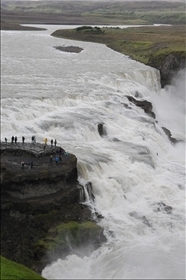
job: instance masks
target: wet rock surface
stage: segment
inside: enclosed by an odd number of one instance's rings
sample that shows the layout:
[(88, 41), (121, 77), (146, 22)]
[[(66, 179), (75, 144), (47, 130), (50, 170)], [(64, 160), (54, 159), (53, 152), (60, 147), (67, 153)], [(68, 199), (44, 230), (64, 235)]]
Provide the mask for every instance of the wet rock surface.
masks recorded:
[(176, 143), (180, 141), (176, 139), (177, 138), (172, 137), (172, 135), (170, 131), (170, 130), (165, 127), (162, 127), (163, 130), (168, 137), (170, 141), (174, 144), (176, 144)]
[(153, 67), (158, 69), (160, 72), (161, 79), (161, 83), (162, 87), (171, 84), (171, 81), (174, 75), (180, 71), (181, 69), (185, 69), (186, 65), (186, 59), (184, 53), (185, 52), (173, 52), (166, 55), (160, 59), (154, 58), (152, 55), (150, 58), (148, 64), (149, 65)]
[(155, 115), (153, 111), (152, 112), (153, 107), (151, 102), (144, 100), (138, 100), (131, 96), (126, 96), (130, 102), (131, 102), (145, 111), (145, 113), (146, 113), (151, 116), (151, 117), (155, 119), (156, 116)]
[[(78, 183), (77, 176), (77, 158), (71, 154), (61, 156), (61, 160), (56, 165), (55, 158), (60, 152), (60, 147), (46, 145), (45, 149), (43, 144), (37, 143), (1, 143), (1, 253), (4, 257), (27, 266), (40, 273), (45, 266), (50, 262), (61, 256), (64, 257), (71, 252), (72, 246), (61, 247), (61, 250), (57, 251), (53, 254), (44, 246), (38, 246), (41, 240), (47, 238), (49, 230), (62, 224), (67, 224), (73, 221), (78, 222), (80, 225), (87, 221), (96, 224), (92, 217), (90, 209), (81, 202), (80, 197), (83, 187)], [(94, 227), (94, 234), (86, 234), (85, 239), (81, 239), (84, 246), (87, 246), (86, 242), (94, 244), (92, 250), (99, 246), (105, 239), (102, 228), (97, 228), (96, 232)], [(73, 241), (74, 246), (78, 250), (79, 243), (76, 247), (76, 237)], [(30, 166), (29, 162), (33, 162), (33, 167)], [(87, 241), (86, 236), (92, 236)], [(24, 169), (21, 163), (24, 161)], [(88, 231), (92, 232), (91, 226)], [(51, 163), (51, 154), (53, 158)], [(97, 234), (99, 231), (99, 239)], [(58, 243), (55, 247), (58, 248)]]

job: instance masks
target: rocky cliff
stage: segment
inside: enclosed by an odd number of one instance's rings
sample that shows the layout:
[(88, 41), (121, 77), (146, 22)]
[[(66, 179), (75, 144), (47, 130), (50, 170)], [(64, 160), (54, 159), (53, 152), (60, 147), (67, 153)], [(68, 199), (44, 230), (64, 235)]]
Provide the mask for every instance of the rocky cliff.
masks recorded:
[(83, 188), (78, 182), (77, 177), (77, 158), (71, 154), (62, 154), (60, 160), (56, 163), (55, 158), (60, 155), (60, 147), (43, 145), (38, 143), (1, 143), (1, 254), (5, 257), (11, 260), (26, 265), (39, 273), (50, 262), (73, 252), (83, 246), (87, 248), (86, 252), (89, 253), (100, 245), (105, 239), (102, 229), (96, 224), (91, 215), (90, 209), (86, 207), (81, 200)]
[(159, 70), (160, 72), (161, 79), (161, 83), (162, 87), (167, 86), (165, 85), (171, 84), (171, 81), (174, 75), (180, 70), (186, 68), (186, 57), (185, 52), (177, 51), (179, 52), (170, 52), (166, 54), (152, 55), (149, 59), (148, 65), (153, 67)]

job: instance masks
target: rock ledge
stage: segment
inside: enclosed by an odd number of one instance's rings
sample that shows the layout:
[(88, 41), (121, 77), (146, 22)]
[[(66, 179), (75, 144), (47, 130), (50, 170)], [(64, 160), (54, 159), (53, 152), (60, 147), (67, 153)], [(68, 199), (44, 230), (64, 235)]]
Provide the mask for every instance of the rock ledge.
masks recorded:
[[(47, 145), (45, 149), (43, 144), (35, 143), (1, 143), (1, 244), (1, 255), (11, 260), (22, 264), (40, 273), (46, 265), (60, 257), (63, 258), (79, 249), (82, 245), (88, 248), (89, 253), (100, 246), (102, 242), (106, 241), (102, 228), (98, 226), (93, 218), (90, 210), (83, 202), (83, 188), (79, 183), (77, 179), (77, 158), (74, 154), (62, 155), (61, 161), (56, 164), (55, 159), (50, 163), (50, 156), (56, 157), (59, 153), (60, 147), (51, 146)], [(55, 241), (50, 234), (51, 231), (55, 231)], [(21, 164), (23, 160), (25, 164), (23, 169)], [(33, 167), (30, 166), (29, 162), (33, 162)], [(81, 238), (78, 236), (81, 231)], [(72, 237), (67, 239), (67, 235)]]

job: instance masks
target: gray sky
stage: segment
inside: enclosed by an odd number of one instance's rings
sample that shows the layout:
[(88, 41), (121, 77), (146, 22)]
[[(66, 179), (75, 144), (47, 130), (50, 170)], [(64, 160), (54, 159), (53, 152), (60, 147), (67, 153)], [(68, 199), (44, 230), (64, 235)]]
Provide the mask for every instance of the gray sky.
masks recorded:
[[(132, 2), (139, 1), (151, 2), (152, 0), (42, 0), (42, 1), (46, 1), (50, 2), (55, 1), (61, 1), (65, 2), (72, 1), (94, 1), (103, 2), (101, 1), (108, 2), (124, 2), (128, 1)], [(180, 2), (185, 3), (186, 0), (153, 0), (153, 1), (157, 1), (162, 2), (160, 1), (173, 2)], [(12, 1), (18, 1), (16, 2), (21, 1), (39, 1), (41, 0), (1, 0), (1, 2)]]

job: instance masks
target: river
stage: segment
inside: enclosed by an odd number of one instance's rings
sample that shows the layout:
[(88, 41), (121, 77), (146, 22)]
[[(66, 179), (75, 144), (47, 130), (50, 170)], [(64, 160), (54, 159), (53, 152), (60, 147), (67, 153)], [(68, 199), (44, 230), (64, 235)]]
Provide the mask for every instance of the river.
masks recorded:
[[(103, 227), (108, 241), (92, 253), (84, 255), (83, 247), (78, 253), (48, 264), (41, 273), (47, 279), (185, 279), (185, 71), (181, 71), (174, 78), (171, 85), (161, 89), (159, 71), (135, 61), (124, 55), (114, 51), (101, 44), (84, 42), (55, 38), (49, 35), (56, 30), (67, 26), (48, 26), (46, 31), (1, 31), (1, 141), (6, 137), (10, 140), (12, 135), (17, 135), (19, 141), (24, 134), (26, 141), (31, 141), (31, 135), (36, 135), (37, 142), (43, 142), (45, 137), (49, 139), (57, 139), (58, 143), (66, 150), (76, 155), (78, 159), (78, 179), (82, 185), (91, 181), (95, 198), (93, 202), (87, 197), (86, 203), (92, 210), (100, 213), (104, 218), (97, 222)], [(146, 100), (152, 103), (156, 119), (154, 119), (128, 100), (128, 95), (141, 100)], [(77, 46), (84, 49), (79, 53), (68, 53), (57, 50), (54, 46)], [(162, 127), (166, 127), (179, 142), (173, 145), (163, 131)], [(98, 132), (98, 126), (102, 122), (105, 133), (102, 138)]]

